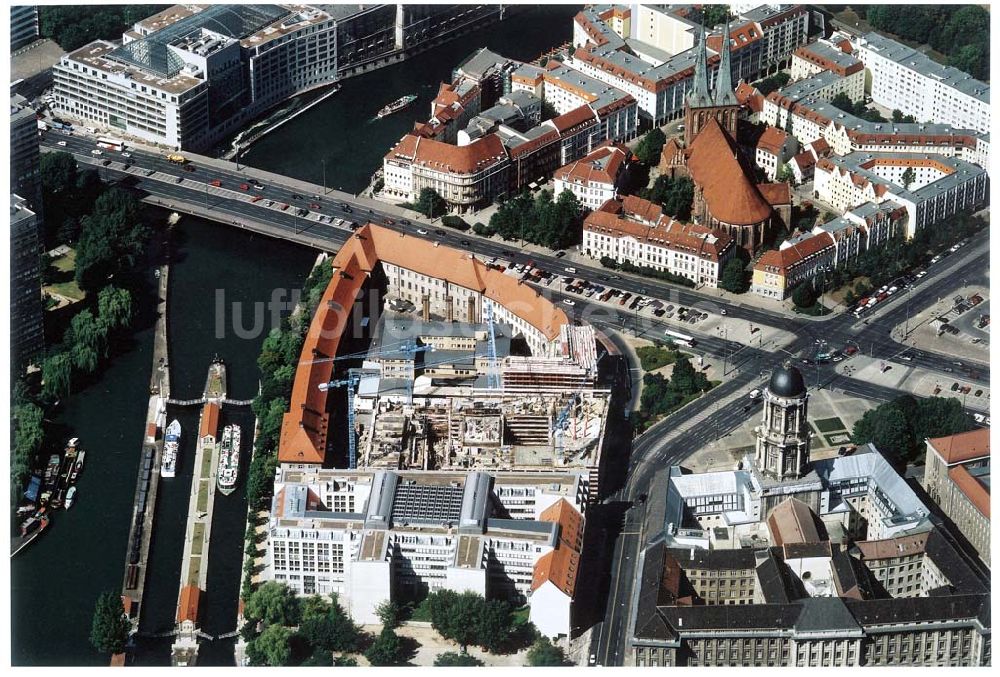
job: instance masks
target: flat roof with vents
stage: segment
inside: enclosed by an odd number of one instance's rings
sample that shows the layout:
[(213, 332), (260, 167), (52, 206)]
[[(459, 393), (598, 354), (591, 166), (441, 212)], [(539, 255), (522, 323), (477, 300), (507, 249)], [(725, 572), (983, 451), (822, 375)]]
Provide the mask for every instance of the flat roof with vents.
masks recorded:
[(427, 484), (405, 479), (396, 486), (391, 512), (392, 523), (397, 524), (416, 521), (441, 523), (452, 522), (457, 526), (461, 513), (462, 498), (464, 493), (464, 482), (456, 482), (445, 484)]

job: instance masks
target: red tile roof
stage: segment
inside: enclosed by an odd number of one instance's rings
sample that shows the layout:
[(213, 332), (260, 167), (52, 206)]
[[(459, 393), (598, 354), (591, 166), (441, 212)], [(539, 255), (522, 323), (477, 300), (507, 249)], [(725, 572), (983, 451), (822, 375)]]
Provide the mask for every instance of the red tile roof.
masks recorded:
[(793, 245), (780, 250), (769, 250), (762, 255), (754, 266), (755, 270), (766, 270), (770, 268), (784, 274), (797, 265), (801, 264), (808, 257), (821, 252), (825, 249), (834, 245), (833, 239), (829, 234), (824, 232), (813, 236)]
[(763, 95), (754, 87), (741, 80), (734, 92), (739, 103), (756, 113), (760, 113), (763, 108)]
[(623, 216), (631, 212), (620, 201), (610, 200), (599, 209), (591, 212), (584, 221), (584, 230), (604, 234), (615, 238), (631, 237), (640, 242), (693, 254), (703, 259), (718, 261), (732, 245), (732, 237), (720, 230), (711, 230), (702, 226), (681, 223), (661, 214), (658, 206), (633, 196), (626, 196), (625, 200), (633, 199), (632, 209), (644, 212), (651, 217), (656, 214), (655, 218), (649, 218), (647, 224)]
[(217, 438), (219, 426), (220, 409), (218, 404), (214, 402), (207, 402), (203, 408), (200, 426), (199, 439), (209, 436)]
[(710, 214), (719, 221), (733, 225), (748, 225), (760, 223), (770, 218), (772, 211), (771, 206), (758, 189), (752, 177), (739, 160), (737, 146), (714, 117), (710, 119), (691, 144), (688, 166), (693, 180), (701, 189)]
[(626, 159), (631, 156), (631, 152), (623, 143), (612, 144), (608, 143), (600, 147), (585, 157), (557, 169), (553, 177), (563, 181), (584, 184), (595, 182), (614, 185)]
[(948, 465), (960, 463), (990, 455), (990, 428), (979, 428), (974, 430), (945, 437), (927, 439), (928, 443), (944, 461)]
[(581, 106), (551, 120), (551, 124), (561, 133), (565, 133), (566, 131), (588, 122), (588, 121), (596, 123), (595, 114), (588, 105), (581, 105)]
[(793, 157), (791, 161), (796, 163), (801, 171), (814, 167), (816, 160), (814, 156), (808, 151), (803, 151)]
[(789, 135), (779, 128), (772, 126), (768, 126), (758, 140), (757, 148), (769, 152), (774, 155), (779, 155), (788, 139)]
[(917, 534), (902, 536), (888, 539), (857, 542), (857, 546), (861, 552), (864, 560), (873, 560), (890, 559), (898, 557), (921, 554), (925, 551), (926, 545), (930, 532), (925, 532)]
[(960, 491), (964, 494), (977, 510), (988, 519), (990, 515), (990, 494), (989, 489), (973, 476), (965, 466), (959, 465), (948, 469), (949, 477)]
[(550, 582), (571, 598), (574, 596), (579, 570), (583, 535), (583, 517), (575, 508), (564, 499), (560, 499), (540, 514), (540, 521), (555, 522), (559, 524), (559, 539), (555, 549), (542, 557), (536, 562), (533, 572), (531, 591), (535, 590), (546, 582)]
[(544, 298), (537, 290), (502, 272), (488, 268), (482, 262), (459, 250), (443, 246), (435, 247), (431, 241), (403, 234), (374, 224), (367, 224), (346, 241), (330, 264), (336, 272), (324, 292), (306, 335), (294, 379), (289, 412), (284, 415), (280, 437), (278, 459), (282, 462), (320, 463), (324, 461), (329, 423), (326, 392), (317, 387), (330, 380), (333, 372), (333, 362), (328, 359), (336, 355), (341, 337), (358, 294), (369, 274), (383, 261), (429, 276), (446, 279), (456, 284), (482, 293), (537, 329), (550, 341), (559, 337), (561, 326), (569, 321), (565, 312)]
[(187, 620), (198, 623), (199, 604), (201, 591), (197, 586), (186, 585), (181, 590), (177, 614), (177, 621), (180, 622)]
[(506, 159), (507, 155), (506, 149), (497, 135), (489, 134), (465, 146), (459, 146), (412, 134), (408, 134), (388, 152), (385, 159), (409, 161), (416, 165), (461, 174), (473, 173)]
[(757, 184), (757, 188), (768, 203), (773, 206), (785, 205), (791, 203), (791, 196), (789, 184), (783, 183), (761, 184)]

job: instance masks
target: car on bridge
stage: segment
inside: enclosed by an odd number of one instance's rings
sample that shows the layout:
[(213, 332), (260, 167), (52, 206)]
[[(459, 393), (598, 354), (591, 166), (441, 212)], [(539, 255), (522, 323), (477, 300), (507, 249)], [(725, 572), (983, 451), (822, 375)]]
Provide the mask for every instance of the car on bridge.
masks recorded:
[(280, 208), (282, 211), (286, 211), (289, 207), (289, 204), (285, 203), (286, 204), (282, 204)]
[(91, 154), (95, 156), (99, 156), (103, 154), (101, 150), (97, 149), (93, 149), (92, 151), (91, 149)]
[[(428, 235), (428, 231), (422, 228), (417, 229), (417, 231), (418, 235), (424, 235), (424, 236)], [(386, 219), (387, 223), (392, 221), (388, 219)]]
[(217, 179), (213, 179), (208, 183), (212, 186), (216, 187), (220, 187), (223, 185), (222, 184), (221, 180)]
[(64, 141), (61, 140), (56, 142), (57, 146), (64, 147), (68, 146), (66, 145), (68, 144)]
[(245, 183), (240, 184), (240, 190), (248, 191), (250, 187), (249, 184)]

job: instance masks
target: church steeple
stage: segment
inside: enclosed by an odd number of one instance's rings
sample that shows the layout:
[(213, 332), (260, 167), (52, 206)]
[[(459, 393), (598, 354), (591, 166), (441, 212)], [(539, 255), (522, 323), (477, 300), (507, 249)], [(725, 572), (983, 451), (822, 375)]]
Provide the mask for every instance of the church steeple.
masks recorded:
[(732, 84), (730, 51), (731, 49), (729, 23), (727, 19), (725, 26), (721, 54), (721, 59), (716, 79), (716, 86), (715, 101), (718, 106), (733, 106), (738, 105), (738, 101), (733, 90)]
[(709, 107), (712, 106), (712, 99), (709, 91), (707, 65), (707, 58), (704, 27), (703, 23), (700, 28), (695, 67), (694, 79), (692, 89), (688, 96), (688, 103), (690, 107), (695, 108)]

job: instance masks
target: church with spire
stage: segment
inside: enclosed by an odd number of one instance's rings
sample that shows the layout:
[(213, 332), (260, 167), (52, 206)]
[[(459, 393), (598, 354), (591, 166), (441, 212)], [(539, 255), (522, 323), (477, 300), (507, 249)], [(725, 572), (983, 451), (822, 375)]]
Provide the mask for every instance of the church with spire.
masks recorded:
[(692, 87), (685, 100), (683, 139), (670, 138), (664, 146), (659, 167), (660, 173), (675, 178), (681, 176), (691, 177), (695, 187), (691, 218), (700, 225), (726, 232), (741, 246), (751, 252), (763, 245), (772, 229), (790, 221), (791, 203), (790, 189), (787, 183), (763, 184), (757, 182), (753, 165), (740, 148), (738, 139), (741, 108), (734, 91), (732, 76), (730, 30), (726, 22), (713, 93), (710, 87), (709, 61), (704, 26), (700, 28)]

